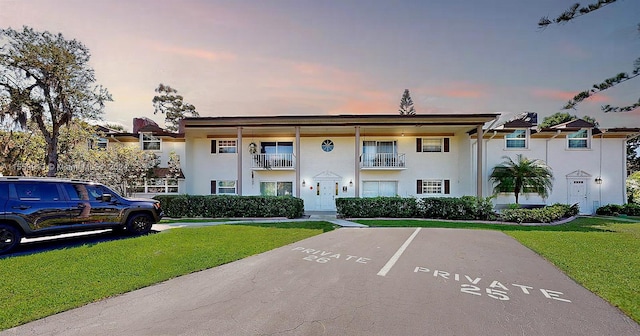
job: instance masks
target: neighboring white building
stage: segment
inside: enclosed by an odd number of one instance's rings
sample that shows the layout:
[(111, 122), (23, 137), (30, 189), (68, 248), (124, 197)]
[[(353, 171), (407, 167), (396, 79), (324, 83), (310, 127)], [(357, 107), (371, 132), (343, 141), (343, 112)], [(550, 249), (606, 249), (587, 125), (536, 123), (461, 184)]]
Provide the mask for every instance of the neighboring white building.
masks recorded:
[[(288, 195), (303, 198), (306, 211), (335, 210), (335, 199), (341, 197), (399, 196), (404, 197), (457, 197), (468, 195), (487, 197), (493, 195), (493, 187), (488, 178), (492, 168), (508, 156), (515, 160), (517, 154), (547, 162), (555, 175), (554, 188), (546, 201), (535, 195), (521, 195), (520, 204), (580, 203), (582, 213), (592, 213), (600, 204), (625, 203), (626, 153), (626, 137), (637, 135), (639, 129), (616, 129), (602, 130), (580, 120), (541, 130), (536, 128), (535, 114), (526, 113), (505, 123), (498, 123), (499, 114), (415, 115), (411, 116), (389, 115), (288, 116), (254, 117), (195, 117), (182, 120), (180, 134), (168, 133), (158, 128), (142, 127), (125, 136), (137, 141), (144, 148), (156, 150), (164, 157), (172, 150), (180, 155), (184, 177), (178, 188), (164, 191), (181, 194)], [(514, 203), (513, 193), (497, 195), (496, 204)], [(482, 141), (477, 142), (479, 132), (483, 134)]]

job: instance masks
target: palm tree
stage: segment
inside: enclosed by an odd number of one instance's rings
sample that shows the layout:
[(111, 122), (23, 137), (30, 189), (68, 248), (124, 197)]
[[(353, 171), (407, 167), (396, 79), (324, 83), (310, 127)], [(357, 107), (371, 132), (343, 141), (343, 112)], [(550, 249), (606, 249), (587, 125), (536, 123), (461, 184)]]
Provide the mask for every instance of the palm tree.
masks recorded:
[(520, 193), (527, 192), (537, 193), (544, 198), (548, 197), (549, 193), (552, 189), (553, 175), (551, 169), (544, 161), (537, 159), (529, 159), (518, 154), (516, 163), (508, 155), (503, 157), (504, 161), (500, 164), (494, 167), (490, 176), (490, 180), (495, 184), (494, 189), (494, 193), (507, 192), (513, 192), (515, 195), (515, 203), (518, 204)]

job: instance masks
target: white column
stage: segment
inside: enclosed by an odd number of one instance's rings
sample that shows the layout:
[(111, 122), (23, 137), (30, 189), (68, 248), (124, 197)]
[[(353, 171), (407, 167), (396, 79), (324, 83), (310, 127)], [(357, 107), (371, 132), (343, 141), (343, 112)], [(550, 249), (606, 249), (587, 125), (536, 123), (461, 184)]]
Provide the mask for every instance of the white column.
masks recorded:
[(360, 197), (360, 145), (359, 147), (360, 139), (360, 126), (355, 126), (355, 156), (354, 160), (355, 176), (354, 180), (355, 192), (354, 197)]
[(243, 177), (242, 176), (243, 164), (242, 155), (244, 147), (242, 143), (242, 127), (238, 127), (237, 130), (237, 151), (236, 149), (237, 155), (237, 179), (236, 186), (238, 195), (243, 195), (242, 185), (242, 181)]
[(483, 197), (483, 159), (482, 161), (483, 155), (483, 128), (482, 130), (483, 125), (477, 125), (477, 161), (476, 165), (477, 169), (477, 197)]
[(300, 168), (301, 169), (300, 163), (301, 159), (300, 140), (300, 126), (295, 126), (295, 137), (296, 135), (295, 142), (295, 179), (296, 183), (295, 190), (295, 197), (300, 198), (301, 194), (301, 182), (300, 178), (301, 174)]

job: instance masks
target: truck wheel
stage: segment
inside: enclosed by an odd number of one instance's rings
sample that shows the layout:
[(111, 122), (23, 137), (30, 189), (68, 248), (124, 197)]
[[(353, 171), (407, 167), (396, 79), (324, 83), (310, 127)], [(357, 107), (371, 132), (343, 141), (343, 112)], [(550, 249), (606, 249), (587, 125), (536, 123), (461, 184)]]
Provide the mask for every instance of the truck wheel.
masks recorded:
[(4, 224), (0, 224), (0, 254), (8, 252), (14, 248), (19, 244), (21, 240), (21, 236), (20, 231), (12, 226)]
[(129, 234), (136, 235), (143, 235), (149, 233), (153, 224), (151, 217), (145, 214), (134, 214), (128, 219), (127, 224), (127, 230)]

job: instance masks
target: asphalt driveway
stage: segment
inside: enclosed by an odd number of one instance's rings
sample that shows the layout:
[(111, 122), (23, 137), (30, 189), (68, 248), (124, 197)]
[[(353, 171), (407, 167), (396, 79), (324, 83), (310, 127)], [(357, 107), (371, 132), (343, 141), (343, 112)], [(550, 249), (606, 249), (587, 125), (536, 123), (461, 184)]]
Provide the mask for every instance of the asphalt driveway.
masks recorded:
[(182, 277), (46, 318), (0, 333), (4, 335), (640, 335), (640, 326), (603, 300), (577, 284), (536, 254), (501, 232), (473, 230), (394, 228), (375, 228), (363, 229), (343, 228), (287, 246), (212, 269)]

